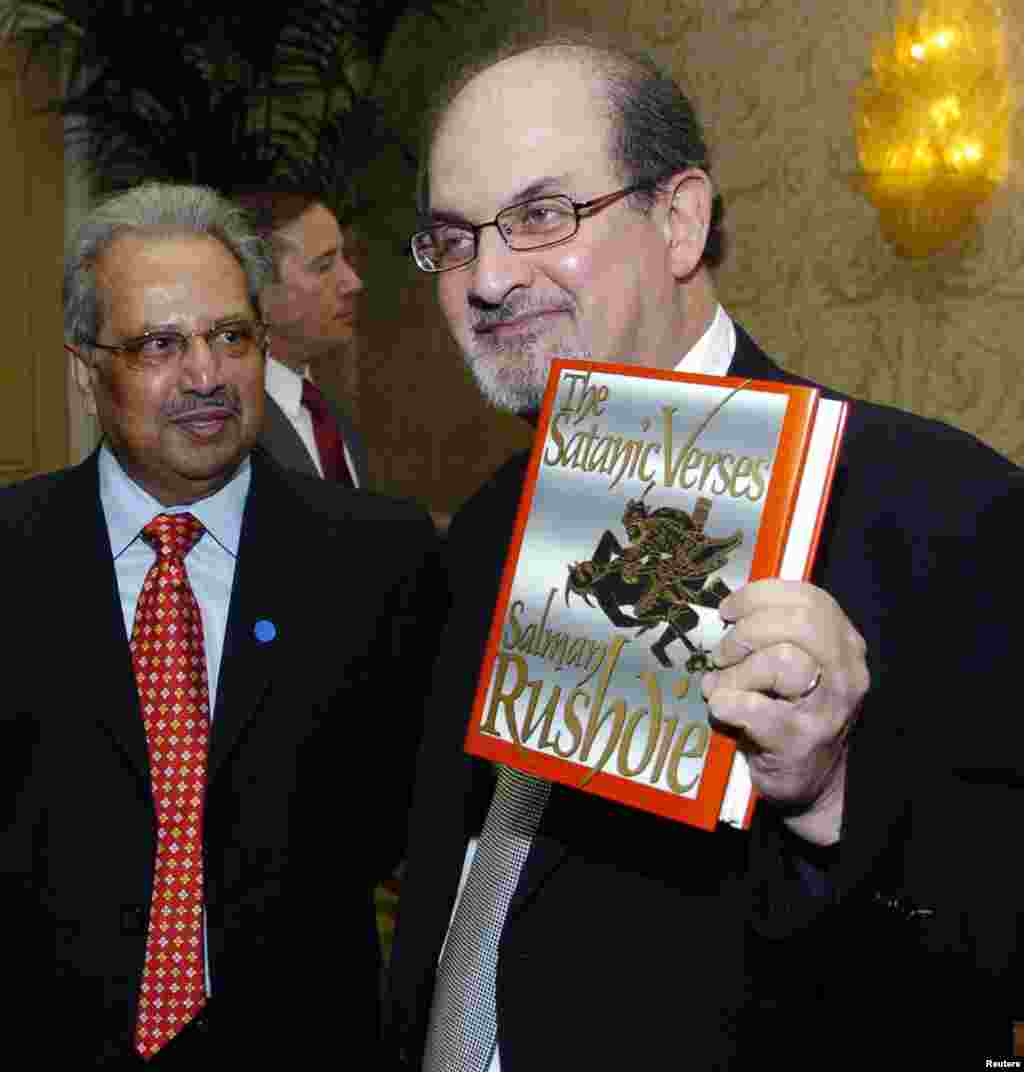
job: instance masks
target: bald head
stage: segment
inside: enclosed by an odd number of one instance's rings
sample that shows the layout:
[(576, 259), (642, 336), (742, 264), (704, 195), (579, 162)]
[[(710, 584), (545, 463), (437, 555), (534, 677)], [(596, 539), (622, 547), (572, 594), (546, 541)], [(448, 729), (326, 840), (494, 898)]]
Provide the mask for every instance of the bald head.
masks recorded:
[[(523, 198), (559, 182), (572, 173), (588, 167), (604, 173), (617, 182), (621, 177), (610, 152), (611, 118), (598, 76), (580, 49), (563, 56), (551, 47), (509, 57), (479, 73), (454, 97), (437, 128), (429, 159), (431, 209), (444, 214), (446, 209), (438, 193), (472, 181), (482, 193), (486, 189), (503, 198)], [(498, 156), (478, 152), (467, 155), (466, 146), (483, 137)], [(543, 151), (546, 166), (540, 175), (531, 158)], [(522, 182), (509, 181), (512, 174), (522, 176)]]
[[(711, 174), (711, 161), (702, 128), (692, 105), (673, 78), (662, 71), (647, 55), (627, 50), (595, 34), (578, 31), (559, 31), (552, 33), (530, 34), (481, 56), (458, 69), (437, 96), (427, 118), (418, 200), (423, 216), (431, 209), (429, 171), (433, 145), (464, 90), (488, 71), (516, 60), (531, 58), (544, 66), (570, 66), (589, 87), (595, 109), (608, 120), (604, 142), (610, 163), (624, 185), (654, 181), (692, 167)], [(715, 267), (724, 255), (724, 237), (721, 226), (723, 207), (720, 195), (715, 194), (710, 228), (702, 263)], [(636, 207), (649, 208), (652, 198), (648, 190), (642, 190), (630, 200)], [(512, 109), (496, 101), (494, 114), (497, 122)]]

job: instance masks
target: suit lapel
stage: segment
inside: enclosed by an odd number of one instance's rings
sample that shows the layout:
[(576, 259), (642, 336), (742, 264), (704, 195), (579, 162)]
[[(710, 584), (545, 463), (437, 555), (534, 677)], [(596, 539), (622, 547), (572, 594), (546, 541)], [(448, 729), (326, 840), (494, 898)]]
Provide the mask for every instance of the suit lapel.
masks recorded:
[[(545, 832), (544, 818), (533, 840), (528, 857), (509, 907), (508, 916), (512, 917), (526, 904), (547, 878), (566, 858), (568, 850), (565, 842), (552, 837)], [(560, 788), (555, 784), (552, 788), (552, 799), (549, 800), (546, 811), (550, 811)]]
[(748, 377), (767, 381), (808, 382), (787, 373), (767, 357), (739, 324), (734, 324), (736, 332), (736, 348), (728, 373), (731, 377)]
[(293, 426), (279, 405), (269, 394), (265, 394), (265, 409), (263, 426), (260, 437), (260, 443), (264, 448), (282, 467), (317, 477), (319, 473), (306, 447)]
[(816, 388), (821, 392), (822, 397), (850, 401), (849, 396), (809, 379), (792, 373), (777, 364), (765, 354), (742, 328), (739, 324), (735, 324), (737, 343), (733, 360), (728, 375), (735, 377), (746, 377)]
[(69, 634), (75, 639), (69, 677), (87, 688), (89, 699), (78, 708), (94, 716), (141, 777), (148, 791), (149, 781), (148, 752), (105, 517), (99, 495), (98, 453), (94, 453), (87, 461), (63, 475), (63, 487), (50, 497), (49, 534), (54, 542), (51, 560), (56, 581), (55, 598), (63, 600), (70, 609)]
[(296, 512), (285, 495), (285, 486), (271, 465), (255, 450), (251, 456), (252, 481), (244, 512), (235, 574), (232, 590), (213, 721), (209, 775), (212, 780), (230, 752), (244, 726), (256, 712), (278, 663), (281, 641), (276, 632), (289, 597), (280, 552), (290, 537), (283, 531), (278, 539), (278, 525)]
[(326, 401), (330, 410), (334, 416), (344, 443), (356, 472), (356, 476), (360, 487), (365, 487), (367, 482), (368, 468), (368, 458), (365, 445), (353, 422), (346, 412), (331, 399), (327, 396)]

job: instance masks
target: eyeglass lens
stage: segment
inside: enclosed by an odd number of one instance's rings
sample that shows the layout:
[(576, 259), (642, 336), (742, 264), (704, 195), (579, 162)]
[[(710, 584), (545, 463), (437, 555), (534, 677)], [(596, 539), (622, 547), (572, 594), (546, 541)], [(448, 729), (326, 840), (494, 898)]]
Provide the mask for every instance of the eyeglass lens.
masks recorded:
[[(535, 199), (509, 207), (498, 214), (494, 221), (481, 227), (495, 225), (500, 231), (507, 245), (514, 250), (526, 250), (560, 242), (574, 234), (577, 226), (576, 212), (571, 201), (562, 196)], [(417, 234), (413, 240), (413, 250), (420, 267), (434, 271), (456, 267), (472, 261), (477, 255), (478, 231), (452, 224), (443, 224)]]
[(144, 337), (126, 345), (125, 350), (136, 359), (145, 362), (157, 362), (184, 357), (194, 337), (203, 338), (213, 353), (220, 358), (240, 359), (250, 353), (261, 341), (264, 331), (263, 326), (253, 322), (235, 322), (204, 332), (188, 335), (175, 331), (165, 331), (149, 333)]

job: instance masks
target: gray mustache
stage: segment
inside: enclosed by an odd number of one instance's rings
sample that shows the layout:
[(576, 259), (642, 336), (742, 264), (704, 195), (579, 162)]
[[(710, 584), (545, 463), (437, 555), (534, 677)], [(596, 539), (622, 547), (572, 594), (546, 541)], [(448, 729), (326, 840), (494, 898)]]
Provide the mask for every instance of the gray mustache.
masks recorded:
[(474, 327), (478, 330), (487, 328), (495, 324), (527, 315), (533, 315), (546, 312), (554, 312), (563, 310), (565, 305), (538, 304), (518, 302), (511, 304), (507, 304), (493, 309), (477, 308)]
[(241, 404), (239, 398), (229, 396), (225, 393), (208, 396), (187, 396), (177, 401), (168, 403), (164, 409), (165, 416), (171, 419), (177, 418), (198, 410), (207, 410), (221, 408), (236, 416), (241, 416)]

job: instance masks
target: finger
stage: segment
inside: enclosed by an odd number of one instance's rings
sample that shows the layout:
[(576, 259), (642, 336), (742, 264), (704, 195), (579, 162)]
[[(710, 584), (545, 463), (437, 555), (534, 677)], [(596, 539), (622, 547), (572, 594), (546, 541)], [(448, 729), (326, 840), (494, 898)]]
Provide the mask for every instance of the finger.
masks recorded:
[(844, 751), (842, 725), (831, 718), (797, 712), (792, 704), (720, 688), (716, 694), (711, 710), (712, 725), (736, 737), (738, 747), (747, 758), (751, 779), (758, 793), (777, 802), (806, 802), (816, 799), (831, 776), (841, 769)]
[(744, 751), (775, 751), (781, 749), (785, 732), (782, 728), (790, 714), (786, 708), (785, 701), (775, 700), (758, 693), (719, 686), (706, 698), (712, 723), (738, 733), (742, 736), (741, 745)]
[(823, 591), (805, 582), (787, 581), (776, 578), (768, 578), (751, 582), (733, 592), (723, 600), (718, 609), (723, 619), (733, 623), (766, 606), (794, 606), (806, 603), (813, 598), (813, 592)]
[(766, 695), (793, 700), (809, 695), (813, 685), (820, 682), (823, 672), (821, 664), (800, 647), (789, 643), (783, 643), (769, 648), (753, 652), (747, 657), (731, 665), (706, 675), (702, 683), (706, 695), (711, 695), (716, 689), (725, 688), (730, 690), (758, 692)]
[(833, 601), (821, 600), (812, 605), (802, 604), (787, 607), (773, 606), (760, 609), (737, 622), (733, 628), (725, 632), (713, 652), (714, 664), (719, 667), (732, 666), (756, 651), (786, 643), (795, 645), (804, 651), (816, 662), (827, 667), (838, 667), (842, 662), (862, 658), (864, 650), (863, 640)]
[(784, 764), (811, 753), (824, 742), (834, 740), (844, 723), (843, 717), (827, 708), (827, 692), (817, 688), (806, 699), (788, 700), (746, 690), (737, 690), (722, 686), (712, 691), (707, 701), (710, 714), (714, 721), (741, 733), (747, 739), (742, 745), (745, 751), (764, 752)]
[(826, 615), (817, 613), (804, 607), (786, 609), (774, 606), (759, 611), (737, 622), (735, 626), (723, 634), (712, 655), (716, 668), (727, 668), (743, 661), (756, 652), (785, 645), (801, 649), (813, 664), (832, 665), (841, 657), (841, 638), (842, 624), (831, 623)]

